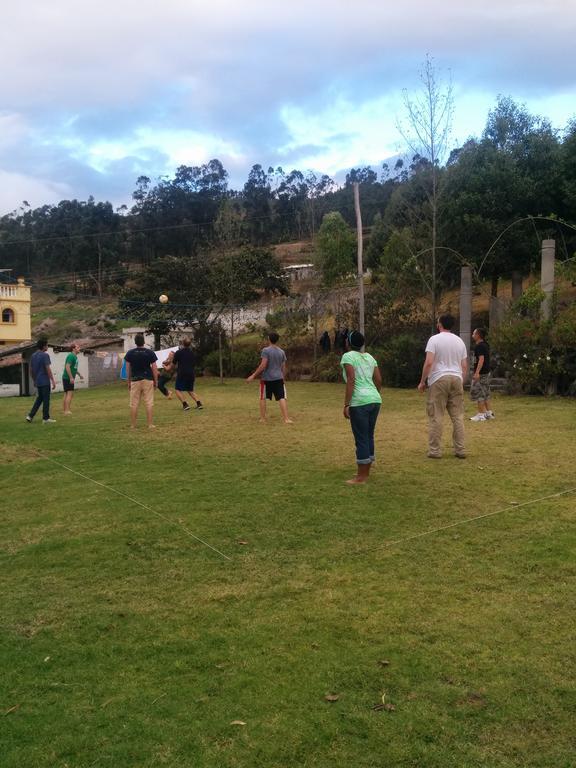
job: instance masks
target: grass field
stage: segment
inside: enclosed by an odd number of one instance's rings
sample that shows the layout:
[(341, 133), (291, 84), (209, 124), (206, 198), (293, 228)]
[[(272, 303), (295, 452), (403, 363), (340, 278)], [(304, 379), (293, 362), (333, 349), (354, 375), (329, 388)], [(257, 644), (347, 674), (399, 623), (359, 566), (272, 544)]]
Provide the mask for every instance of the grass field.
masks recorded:
[[(73, 418), (60, 417), (61, 395), (53, 398), (54, 425), (26, 424), (23, 418), (30, 400), (0, 400), (1, 605), (0, 762), (2, 768), (227, 768), (534, 767), (573, 768), (576, 764), (575, 722), (576, 492), (536, 501), (574, 487), (575, 403), (561, 400), (498, 398), (495, 422), (467, 425), (469, 459), (426, 460), (424, 402), (417, 392), (386, 391), (377, 434), (378, 463), (367, 487), (345, 486), (354, 466), (350, 428), (341, 416), (342, 386), (301, 382), (288, 385), (294, 426), (282, 425), (275, 404), (268, 425), (258, 424), (257, 385), (199, 380), (205, 411), (183, 414), (174, 402), (156, 401), (156, 431), (129, 432), (126, 390), (118, 386), (76, 393)], [(137, 505), (103, 486), (111, 486), (147, 506)], [(231, 559), (226, 559), (190, 535), (197, 536)]]

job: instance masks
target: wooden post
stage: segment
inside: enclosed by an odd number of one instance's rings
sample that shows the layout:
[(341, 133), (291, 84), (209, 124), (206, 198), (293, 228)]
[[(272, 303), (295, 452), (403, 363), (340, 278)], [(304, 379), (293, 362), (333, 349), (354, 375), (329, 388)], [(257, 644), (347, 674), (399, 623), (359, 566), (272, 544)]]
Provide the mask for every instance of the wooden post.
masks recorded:
[(224, 380), (223, 371), (223, 366), (222, 343), (222, 332), (223, 331), (219, 330), (219, 337), (218, 335), (219, 343), (219, 366), (220, 384), (224, 383), (223, 378)]
[(359, 303), (359, 330), (363, 335), (365, 331), (365, 317), (364, 294), (363, 265), (363, 240), (362, 223), (359, 194), (359, 183), (355, 181), (353, 185), (354, 193), (354, 200), (356, 216), (357, 232), (357, 263), (358, 281)]
[(233, 374), (234, 368), (233, 362), (234, 344), (234, 309), (232, 306), (231, 312), (231, 316), (230, 321), (231, 319), (230, 334), (230, 366), (229, 364), (230, 372), (230, 376), (234, 375)]

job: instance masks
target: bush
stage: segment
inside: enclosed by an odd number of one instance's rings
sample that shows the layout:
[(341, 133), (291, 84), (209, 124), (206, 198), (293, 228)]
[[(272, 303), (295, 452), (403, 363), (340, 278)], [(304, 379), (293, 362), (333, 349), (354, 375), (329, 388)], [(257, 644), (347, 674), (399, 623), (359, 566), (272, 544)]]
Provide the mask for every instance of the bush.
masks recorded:
[[(258, 351), (254, 350), (238, 350), (233, 353), (233, 375), (236, 377), (244, 377), (249, 375), (258, 366), (260, 358)], [(220, 376), (219, 358), (219, 354), (218, 350), (213, 350), (204, 357), (203, 362), (203, 368), (213, 375)], [(225, 376), (230, 376), (230, 355), (228, 350), (223, 350), (223, 371)]]
[[(502, 364), (513, 385), (518, 389), (528, 394), (547, 394), (557, 392), (564, 394), (573, 394), (576, 386), (576, 356), (574, 352), (574, 340), (576, 336), (576, 307), (571, 307), (549, 320), (544, 320), (534, 316), (537, 311), (538, 296), (526, 311), (526, 302), (513, 305), (505, 320), (491, 335), (491, 344), (498, 353)], [(519, 311), (524, 311), (524, 315), (519, 315)]]
[(321, 382), (337, 382), (342, 380), (342, 374), (340, 366), (340, 355), (332, 353), (321, 357), (317, 360), (316, 365), (312, 367), (311, 380)]
[(405, 333), (391, 338), (385, 347), (374, 351), (373, 354), (379, 364), (385, 386), (404, 388), (416, 387), (419, 381), (424, 360), (425, 339), (417, 335)]

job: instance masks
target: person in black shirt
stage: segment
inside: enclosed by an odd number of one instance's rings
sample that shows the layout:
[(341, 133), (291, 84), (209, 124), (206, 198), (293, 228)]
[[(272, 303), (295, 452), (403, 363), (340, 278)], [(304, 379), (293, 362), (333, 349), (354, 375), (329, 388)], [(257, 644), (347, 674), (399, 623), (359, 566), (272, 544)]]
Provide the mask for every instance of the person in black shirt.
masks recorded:
[(486, 333), (483, 328), (477, 328), (473, 331), (472, 338), (475, 344), (474, 349), (475, 362), (470, 389), (470, 396), (472, 401), (476, 403), (477, 407), (477, 413), (470, 420), (477, 422), (489, 420), (494, 418), (494, 414), (491, 407), (490, 396), (490, 348), (485, 339)]
[(128, 351), (125, 357), (128, 385), (130, 396), (131, 428), (135, 430), (140, 400), (144, 400), (148, 427), (153, 428), (153, 411), (154, 389), (158, 385), (157, 356), (152, 350), (144, 346), (144, 334), (138, 333), (134, 338), (136, 347)]
[(183, 338), (182, 347), (174, 354), (172, 361), (177, 367), (177, 373), (175, 387), (175, 391), (178, 398), (181, 402), (185, 411), (190, 410), (190, 406), (187, 402), (185, 396), (187, 392), (196, 403), (196, 409), (202, 409), (202, 403), (194, 392), (195, 376), (195, 366), (196, 362), (195, 355), (191, 348), (191, 342), (190, 338)]

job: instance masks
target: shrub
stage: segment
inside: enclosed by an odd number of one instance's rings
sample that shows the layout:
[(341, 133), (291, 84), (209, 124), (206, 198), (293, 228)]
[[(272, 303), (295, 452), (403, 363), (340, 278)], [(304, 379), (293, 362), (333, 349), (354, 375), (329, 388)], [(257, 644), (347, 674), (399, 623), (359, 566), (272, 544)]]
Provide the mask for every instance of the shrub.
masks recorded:
[(321, 382), (337, 382), (342, 380), (342, 374), (340, 366), (340, 355), (334, 353), (320, 357), (317, 361), (311, 372), (311, 380)]
[[(536, 316), (538, 295), (531, 307), (526, 308), (526, 302), (514, 304), (505, 320), (491, 335), (491, 344), (500, 357), (501, 363), (512, 383), (519, 389), (529, 394), (545, 394), (557, 392), (565, 394), (573, 394), (576, 383), (576, 356), (574, 352), (574, 339), (576, 339), (576, 307), (571, 307), (549, 320), (544, 320)], [(518, 314), (518, 309), (526, 311), (523, 316)]]
[(424, 357), (425, 340), (419, 335), (404, 333), (390, 339), (386, 346), (372, 353), (379, 363), (384, 385), (392, 387), (405, 388), (417, 386), (421, 373)]
[[(260, 357), (257, 350), (246, 350), (242, 349), (233, 352), (233, 375), (236, 377), (243, 377), (248, 376), (257, 367)], [(203, 368), (213, 375), (219, 376), (220, 372), (219, 361), (219, 354), (218, 350), (213, 350), (204, 357), (203, 364)], [(228, 349), (223, 352), (223, 371), (225, 376), (230, 376), (230, 355)]]

